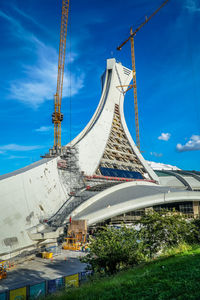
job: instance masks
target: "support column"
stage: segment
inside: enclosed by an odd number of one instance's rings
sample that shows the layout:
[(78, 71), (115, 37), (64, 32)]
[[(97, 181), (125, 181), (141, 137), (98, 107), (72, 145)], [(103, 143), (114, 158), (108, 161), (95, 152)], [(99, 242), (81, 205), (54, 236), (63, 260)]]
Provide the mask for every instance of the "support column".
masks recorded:
[(193, 201), (193, 210), (194, 218), (196, 218), (200, 216), (199, 201)]
[(148, 212), (153, 212), (153, 207), (148, 207), (146, 208), (145, 209), (145, 214), (150, 213)]

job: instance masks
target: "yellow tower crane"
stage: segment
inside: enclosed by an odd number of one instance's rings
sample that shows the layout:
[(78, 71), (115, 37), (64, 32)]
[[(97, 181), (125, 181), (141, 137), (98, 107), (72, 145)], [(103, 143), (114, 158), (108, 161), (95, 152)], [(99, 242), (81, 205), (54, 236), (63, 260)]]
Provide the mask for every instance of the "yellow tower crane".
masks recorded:
[(67, 28), (68, 20), (69, 4), (69, 0), (62, 0), (62, 7), (61, 28), (60, 35), (59, 54), (58, 65), (57, 86), (56, 93), (54, 96), (54, 111), (52, 115), (52, 121), (54, 124), (54, 141), (53, 154), (61, 154), (61, 123), (63, 119), (63, 115), (61, 112), (62, 93), (63, 87), (64, 68), (65, 58), (66, 46)]
[[(158, 11), (170, 0), (165, 0), (159, 8), (151, 15), (148, 18), (146, 17), (145, 21), (136, 29), (133, 31), (132, 26), (130, 30), (130, 35), (121, 45), (117, 47), (117, 50), (121, 50), (121, 49), (130, 39), (131, 45), (131, 50), (132, 68), (133, 80), (133, 84), (128, 86), (127, 91), (132, 88), (133, 88), (134, 92), (134, 103), (135, 117), (136, 137), (136, 143), (139, 150), (140, 150), (140, 145), (139, 128), (138, 111), (137, 94), (136, 75), (135, 60), (134, 41), (134, 37), (139, 30), (156, 14), (158, 13)], [(124, 87), (126, 86), (121, 86)]]

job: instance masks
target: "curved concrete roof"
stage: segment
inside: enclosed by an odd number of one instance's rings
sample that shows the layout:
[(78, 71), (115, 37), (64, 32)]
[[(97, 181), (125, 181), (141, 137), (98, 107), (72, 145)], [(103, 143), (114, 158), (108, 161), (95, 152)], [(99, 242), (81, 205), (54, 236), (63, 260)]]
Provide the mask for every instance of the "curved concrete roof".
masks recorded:
[(88, 225), (94, 224), (118, 215), (131, 211), (151, 206), (164, 204), (173, 202), (196, 201), (200, 201), (200, 192), (187, 191), (163, 186), (159, 186), (155, 184), (147, 183), (127, 182), (129, 183), (123, 183), (108, 189), (102, 192), (91, 198), (74, 210), (72, 214), (72, 218), (77, 219), (85, 219), (88, 221)]
[(178, 188), (180, 187), (181, 188), (185, 187), (185, 189), (193, 191), (200, 191), (200, 172), (192, 171), (177, 170), (173, 171), (165, 170), (158, 170), (160, 171), (155, 171), (159, 178), (161, 185), (167, 185)]

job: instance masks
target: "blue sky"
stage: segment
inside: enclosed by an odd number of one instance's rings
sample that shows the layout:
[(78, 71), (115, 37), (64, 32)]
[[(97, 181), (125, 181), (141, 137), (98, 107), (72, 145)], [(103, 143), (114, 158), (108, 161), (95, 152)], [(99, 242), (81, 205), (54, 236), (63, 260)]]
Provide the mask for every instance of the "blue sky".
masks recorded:
[[(181, 168), (191, 170), (200, 170), (200, 78), (199, 74), (200, 66), (200, 0), (172, 0), (135, 36), (135, 48), (141, 148), (144, 157), (148, 160), (175, 165)], [(1, 133), (0, 150), (0, 174), (8, 173), (38, 160), (53, 144), (53, 129), (51, 121), (51, 116), (53, 109), (53, 96), (56, 90), (57, 67), (61, 11), (61, 0), (5, 0), (0, 2), (0, 28), (1, 36), (0, 59), (0, 99), (1, 103), (0, 118)], [(112, 0), (106, 1), (78, 0), (72, 1), (70, 7), (69, 22), (67, 40), (67, 49), (62, 109), (64, 120), (62, 124), (62, 143), (66, 144), (80, 132), (91, 118), (98, 104), (101, 92), (100, 77), (105, 68), (107, 58), (114, 57), (126, 67), (131, 67), (130, 47), (128, 43), (119, 53), (115, 48), (129, 36), (129, 26), (135, 27), (144, 20), (145, 15), (149, 15), (163, 2), (159, 0)], [(135, 140), (133, 98), (133, 90), (127, 93), (125, 100), (125, 115), (130, 132)]]

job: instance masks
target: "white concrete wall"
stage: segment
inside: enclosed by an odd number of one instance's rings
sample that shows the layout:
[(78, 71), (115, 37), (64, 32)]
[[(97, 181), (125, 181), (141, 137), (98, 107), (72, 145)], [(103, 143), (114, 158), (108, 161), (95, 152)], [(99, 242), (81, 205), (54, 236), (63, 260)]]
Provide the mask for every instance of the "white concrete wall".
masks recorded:
[[(90, 176), (94, 174), (99, 164), (108, 140), (112, 124), (115, 105), (120, 103), (120, 99), (125, 97), (123, 95), (117, 87), (122, 84), (128, 84), (131, 80), (131, 72), (129, 76), (125, 75), (122, 68), (119, 70), (120, 74), (121, 84), (117, 75), (116, 68), (117, 65), (115, 59), (108, 59), (107, 62), (107, 66), (105, 82), (98, 108), (94, 114), (91, 120), (85, 128), (80, 134), (80, 135), (71, 142), (72, 145), (76, 144), (79, 150), (79, 163), (81, 170), (85, 172), (86, 175)], [(112, 70), (112, 75), (110, 83), (110, 87), (107, 94), (106, 91), (108, 80), (108, 70)], [(101, 109), (104, 104), (103, 110)]]
[[(38, 224), (41, 218), (46, 218), (56, 212), (66, 199), (66, 197), (58, 175), (57, 164), (57, 160), (53, 158), (53, 160), (16, 175), (0, 180), (0, 215), (1, 213), (0, 222), (0, 255), (5, 252), (12, 252), (13, 250), (31, 245), (33, 242), (29, 237), (27, 230)], [(6, 246), (6, 240), (13, 237), (18, 242), (14, 242), (12, 246)]]

